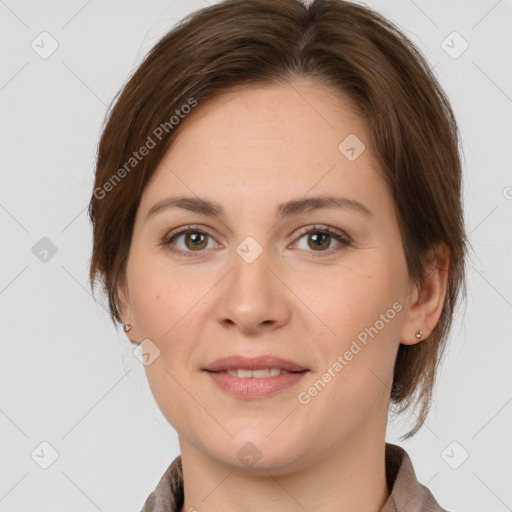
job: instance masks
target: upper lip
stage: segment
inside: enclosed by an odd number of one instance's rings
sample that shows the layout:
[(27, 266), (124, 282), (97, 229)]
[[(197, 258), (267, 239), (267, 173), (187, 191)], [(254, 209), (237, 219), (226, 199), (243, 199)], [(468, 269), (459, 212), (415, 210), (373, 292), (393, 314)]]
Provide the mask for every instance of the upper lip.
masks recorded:
[(216, 360), (204, 368), (203, 369), (207, 371), (217, 372), (238, 369), (245, 369), (249, 370), (277, 368), (289, 371), (298, 372), (308, 370), (306, 367), (296, 362), (269, 355), (263, 355), (251, 358), (238, 355), (230, 355)]

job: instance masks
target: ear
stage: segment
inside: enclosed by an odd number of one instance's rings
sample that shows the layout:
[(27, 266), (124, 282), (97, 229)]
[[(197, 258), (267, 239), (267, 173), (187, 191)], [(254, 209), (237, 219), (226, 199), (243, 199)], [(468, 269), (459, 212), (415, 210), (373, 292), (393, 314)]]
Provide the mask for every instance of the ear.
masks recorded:
[(128, 286), (125, 279), (120, 279), (117, 290), (118, 290), (118, 294), (119, 306), (121, 313), (121, 317), (124, 324), (128, 324), (132, 326), (132, 327), (129, 331), (125, 333), (128, 338), (131, 342), (135, 343), (138, 338), (138, 333), (137, 328), (135, 324), (135, 319), (133, 314), (133, 310)]
[[(450, 252), (446, 244), (436, 244), (429, 252), (425, 269), (425, 278), (420, 282), (415, 284), (411, 293), (407, 311), (401, 334), (400, 343), (406, 345), (413, 345), (420, 342), (429, 336), (437, 324), (441, 315), (446, 295), (450, 260)], [(422, 332), (421, 338), (415, 337), (418, 331)]]

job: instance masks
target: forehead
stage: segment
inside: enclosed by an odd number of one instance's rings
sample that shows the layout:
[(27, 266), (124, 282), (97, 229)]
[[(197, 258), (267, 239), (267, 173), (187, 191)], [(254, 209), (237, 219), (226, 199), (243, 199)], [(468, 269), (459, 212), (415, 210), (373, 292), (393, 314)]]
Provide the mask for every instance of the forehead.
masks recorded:
[[(303, 80), (284, 85), (280, 85), (237, 88), (221, 94), (196, 107), (184, 124), (156, 170), (143, 195), (143, 202), (148, 210), (152, 202), (171, 192), (210, 196), (214, 194), (219, 201), (232, 199), (234, 190), (239, 197), (274, 197), (283, 200), (283, 195), (300, 196), (314, 188), (316, 192), (330, 192), (334, 188), (343, 193), (356, 193), (358, 188), (366, 190), (367, 196), (375, 193), (375, 188), (384, 186), (378, 175), (378, 167), (372, 153), (365, 123), (349, 100), (318, 83), (308, 80)], [(355, 160), (347, 159), (345, 140), (356, 141), (358, 151), (365, 149)]]
[[(287, 146), (299, 149), (304, 141), (318, 141), (319, 137), (326, 138), (325, 145), (335, 143), (345, 130), (350, 130), (361, 138), (367, 140), (368, 136), (365, 124), (352, 100), (338, 92), (310, 79), (304, 79), (280, 85), (239, 86), (214, 97), (199, 105), (188, 117), (185, 128), (176, 139), (190, 139), (198, 135), (208, 135), (205, 140), (200, 141), (202, 145), (207, 144), (209, 140), (214, 140), (217, 148), (223, 141), (227, 146), (235, 143), (248, 145), (252, 142), (281, 147)], [(312, 149), (313, 144), (307, 144), (306, 149)]]

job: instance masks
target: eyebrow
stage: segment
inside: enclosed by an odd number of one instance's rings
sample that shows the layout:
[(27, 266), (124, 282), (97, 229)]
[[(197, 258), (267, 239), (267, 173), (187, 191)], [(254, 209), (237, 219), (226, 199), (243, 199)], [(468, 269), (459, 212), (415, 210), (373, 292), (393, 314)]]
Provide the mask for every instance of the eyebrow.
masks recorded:
[[(297, 215), (306, 212), (323, 209), (338, 209), (347, 210), (370, 217), (375, 216), (368, 208), (359, 201), (345, 197), (326, 194), (322, 195), (305, 198), (294, 199), (277, 205), (275, 216), (277, 220)], [(189, 196), (174, 196), (162, 200), (154, 204), (146, 215), (145, 221), (159, 213), (165, 210), (177, 208), (183, 209), (209, 216), (217, 216), (225, 219), (226, 214), (225, 210), (220, 203), (206, 199)]]

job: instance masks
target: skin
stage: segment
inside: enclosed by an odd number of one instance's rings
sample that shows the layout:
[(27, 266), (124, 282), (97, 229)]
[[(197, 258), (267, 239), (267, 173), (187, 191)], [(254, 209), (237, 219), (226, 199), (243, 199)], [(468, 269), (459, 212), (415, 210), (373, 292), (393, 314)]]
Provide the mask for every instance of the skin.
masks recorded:
[[(260, 87), (223, 93), (195, 110), (144, 190), (136, 217), (125, 280), (120, 289), (124, 322), (132, 325), (131, 340), (149, 339), (161, 352), (146, 368), (149, 385), (163, 414), (178, 433), (184, 473), (185, 502), (182, 510), (226, 511), (379, 511), (389, 494), (385, 476), (385, 433), (394, 362), (399, 345), (419, 343), (414, 334), (421, 329), (425, 340), (438, 322), (446, 292), (446, 271), (434, 269), (421, 285), (409, 279), (393, 202), (368, 143), (364, 152), (351, 162), (337, 148), (350, 133), (368, 142), (368, 130), (347, 99), (305, 78), (283, 86)], [(261, 399), (235, 398), (217, 387), (202, 369), (217, 358), (233, 354), (251, 356), (270, 354), (296, 361), (310, 369), (298, 384)], [(336, 194), (360, 201), (374, 214), (370, 217), (350, 210), (322, 210), (306, 212), (276, 223), (274, 214), (277, 203), (319, 194)], [(297, 394), (311, 387), (364, 330), (375, 323), (396, 302), (402, 308), (307, 405), (300, 402)], [(223, 204), (227, 217), (208, 216), (183, 209), (167, 209), (144, 221), (148, 210), (158, 201), (173, 195), (191, 195)], [(172, 230), (192, 224), (200, 235), (206, 227), (212, 232), (199, 250), (181, 234), (172, 242), (174, 247), (193, 254), (193, 258), (172, 252), (161, 243)], [(314, 233), (301, 235), (299, 229), (316, 226), (320, 229), (331, 226), (352, 239), (348, 247), (329, 236), (319, 250), (314, 243)], [(250, 264), (235, 251), (247, 236), (252, 236), (264, 251)], [(236, 455), (247, 442), (253, 443), (262, 458), (252, 466), (245, 465)], [(448, 254), (440, 250), (436, 267), (447, 269)]]

